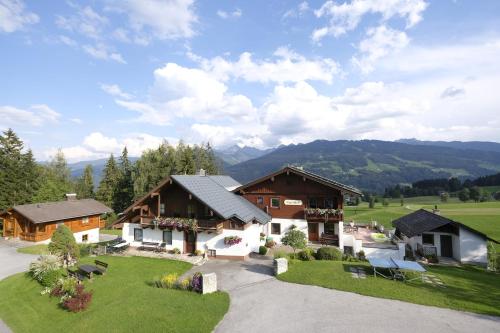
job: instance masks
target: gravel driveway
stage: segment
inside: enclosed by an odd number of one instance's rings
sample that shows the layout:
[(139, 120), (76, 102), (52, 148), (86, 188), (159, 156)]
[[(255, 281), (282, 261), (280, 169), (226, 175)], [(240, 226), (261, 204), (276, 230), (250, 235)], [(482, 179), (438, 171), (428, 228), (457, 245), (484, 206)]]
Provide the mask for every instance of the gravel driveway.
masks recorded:
[(27, 271), (30, 263), (38, 258), (38, 255), (33, 255), (18, 253), (17, 248), (33, 245), (33, 243), (29, 243), (16, 240), (4, 240), (2, 237), (0, 240), (0, 281), (6, 277), (20, 272)]
[(231, 299), (230, 309), (216, 329), (217, 332), (372, 332), (500, 332), (500, 318), (487, 316), (372, 297), (318, 287), (281, 282), (272, 277), (271, 260), (251, 259), (245, 262), (239, 262), (212, 260), (200, 267), (195, 267), (192, 271), (217, 272), (219, 288), (229, 292)]

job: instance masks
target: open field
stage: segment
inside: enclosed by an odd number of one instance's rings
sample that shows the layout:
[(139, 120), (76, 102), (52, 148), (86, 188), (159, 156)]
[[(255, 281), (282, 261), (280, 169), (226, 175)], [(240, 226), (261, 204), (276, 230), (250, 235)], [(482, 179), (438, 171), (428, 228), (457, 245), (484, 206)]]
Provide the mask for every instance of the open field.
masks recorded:
[(100, 233), (104, 234), (108, 234), (112, 235), (121, 236), (122, 234), (122, 230), (118, 229), (100, 229)]
[[(438, 205), (441, 215), (465, 224), (484, 233), (493, 239), (500, 241), (500, 201), (477, 203), (470, 202), (466, 203), (455, 202), (441, 203), (438, 197), (419, 197), (405, 199), (404, 206), (400, 206), (399, 200), (390, 202), (389, 206), (385, 207), (380, 203), (377, 203), (373, 209), (368, 208), (368, 203), (362, 203), (358, 206), (346, 206), (344, 210), (345, 212), (345, 221), (353, 221), (363, 222), (376, 221), (387, 227), (392, 227), (391, 222), (395, 219), (421, 208), (430, 210), (434, 208), (434, 205)], [(497, 243), (497, 250), (500, 251), (500, 245)]]
[[(294, 260), (290, 263), (288, 272), (279, 275), (278, 279), (293, 283), (313, 285), (382, 298), (395, 299), (412, 303), (441, 307), (492, 315), (500, 316), (500, 274), (488, 272), (482, 268), (471, 266), (456, 267), (436, 266), (427, 267), (429, 273), (440, 279), (444, 283), (445, 287), (422, 282), (420, 279), (408, 282), (390, 280), (380, 277), (373, 277), (369, 264), (365, 262), (318, 261), (298, 261)], [(352, 278), (350, 271), (350, 267), (362, 267), (366, 273), (366, 279)]]
[(17, 249), (17, 252), (27, 254), (44, 254), (48, 253), (48, 245), (46, 244), (36, 244), (38, 245), (34, 245), (20, 248)]
[[(18, 274), (0, 281), (0, 316), (14, 332), (167, 332), (211, 332), (229, 308), (229, 295), (221, 292), (207, 295), (202, 295), (192, 292), (177, 290), (159, 289), (150, 285), (151, 281), (165, 273), (184, 273), (192, 266), (188, 263), (161, 259), (134, 257), (127, 258), (106, 256), (98, 258), (110, 264), (107, 275), (97, 277), (91, 282), (86, 282), (86, 290), (93, 290), (93, 299), (89, 309), (80, 313), (71, 313), (59, 307), (58, 299), (39, 294), (43, 287), (24, 273)], [(90, 262), (96, 258), (86, 258), (81, 262)]]

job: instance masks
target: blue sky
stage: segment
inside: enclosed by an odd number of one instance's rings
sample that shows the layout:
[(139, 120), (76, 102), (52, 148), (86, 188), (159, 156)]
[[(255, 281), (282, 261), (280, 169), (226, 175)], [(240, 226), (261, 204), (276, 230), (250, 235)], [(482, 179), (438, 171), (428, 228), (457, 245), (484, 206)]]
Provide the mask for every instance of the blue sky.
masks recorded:
[(166, 140), (175, 144), (180, 138), (189, 143), (210, 142), (217, 147), (239, 144), (263, 148), (284, 144), (308, 142), (317, 139), (373, 139), (392, 140), (412, 137), (429, 140), (479, 140), (500, 141), (500, 96), (494, 92), (500, 84), (500, 1), (422, 0), (282, 1), (107, 0), (95, 1), (43, 1), (0, 0), (0, 129), (13, 128), (41, 160), (46, 160), (61, 147), (70, 161), (96, 159), (118, 152), (126, 145), (133, 156)]

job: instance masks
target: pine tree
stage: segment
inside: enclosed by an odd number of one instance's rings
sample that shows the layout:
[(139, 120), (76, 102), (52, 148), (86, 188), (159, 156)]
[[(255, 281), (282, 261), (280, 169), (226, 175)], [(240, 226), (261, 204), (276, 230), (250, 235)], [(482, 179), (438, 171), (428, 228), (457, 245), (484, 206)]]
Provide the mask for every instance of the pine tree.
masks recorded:
[(195, 159), (194, 155), (193, 150), (189, 145), (185, 145), (181, 140), (176, 150), (176, 172), (179, 174), (196, 174), (196, 168)]
[(22, 178), (23, 184), (21, 184), (21, 187), (23, 203), (29, 203), (33, 202), (33, 199), (40, 186), (40, 173), (41, 175), (40, 167), (35, 160), (31, 149), (29, 149), (26, 154), (23, 154), (21, 162), (22, 162), (21, 168), (22, 174)]
[(65, 194), (73, 192), (75, 187), (70, 177), (70, 170), (68, 166), (64, 155), (62, 151), (58, 150), (56, 154), (46, 166), (41, 167), (40, 183), (37, 191), (33, 199), (36, 202), (59, 201), (65, 199)]
[(117, 188), (120, 177), (120, 173), (117, 166), (113, 155), (111, 154), (104, 169), (103, 173), (103, 177), (100, 182), (96, 195), (97, 199), (109, 207), (113, 207), (113, 202), (114, 194)]
[(126, 209), (132, 202), (134, 198), (134, 189), (132, 177), (132, 166), (128, 158), (128, 151), (126, 147), (122, 150), (122, 156), (120, 157), (119, 170), (120, 174), (118, 184), (116, 189), (114, 193), (113, 203), (112, 207), (115, 212), (119, 213)]
[(10, 207), (16, 204), (22, 204), (28, 198), (23, 198), (23, 189), (22, 161), (23, 157), (22, 155), (23, 143), (12, 129), (7, 129), (0, 137), (0, 210)]
[(76, 189), (77, 194), (80, 199), (89, 198), (94, 198), (95, 194), (94, 193), (93, 172), (93, 168), (90, 164), (85, 167), (83, 175), (77, 180)]

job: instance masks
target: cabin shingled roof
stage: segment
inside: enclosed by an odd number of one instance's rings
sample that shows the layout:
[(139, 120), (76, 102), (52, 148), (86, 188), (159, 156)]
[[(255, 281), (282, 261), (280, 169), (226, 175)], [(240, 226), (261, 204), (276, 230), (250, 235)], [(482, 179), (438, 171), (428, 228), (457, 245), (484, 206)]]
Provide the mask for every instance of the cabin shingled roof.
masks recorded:
[(401, 217), (393, 221), (391, 224), (406, 236), (410, 238), (421, 234), (425, 232), (429, 232), (435, 229), (448, 224), (456, 226), (460, 226), (497, 244), (499, 242), (490, 238), (486, 235), (468, 226), (461, 223), (423, 209), (421, 209)]
[(12, 206), (12, 210), (16, 211), (34, 223), (44, 223), (82, 217), (111, 213), (114, 210), (93, 199), (82, 199), (80, 200), (69, 200), (56, 202), (38, 203)]

